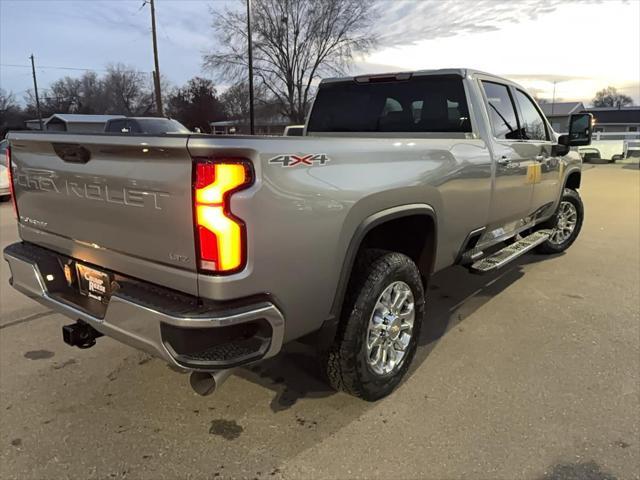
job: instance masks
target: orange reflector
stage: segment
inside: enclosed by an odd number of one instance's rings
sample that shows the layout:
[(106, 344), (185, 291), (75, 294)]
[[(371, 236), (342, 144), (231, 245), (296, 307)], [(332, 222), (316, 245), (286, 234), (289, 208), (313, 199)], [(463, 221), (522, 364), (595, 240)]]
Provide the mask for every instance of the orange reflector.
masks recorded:
[(199, 265), (201, 269), (217, 272), (226, 272), (238, 270), (244, 263), (245, 240), (244, 224), (230, 213), (229, 204), (230, 194), (249, 184), (250, 180), (249, 171), (244, 163), (212, 163), (196, 163), (195, 196), (194, 194), (195, 211), (200, 257)]

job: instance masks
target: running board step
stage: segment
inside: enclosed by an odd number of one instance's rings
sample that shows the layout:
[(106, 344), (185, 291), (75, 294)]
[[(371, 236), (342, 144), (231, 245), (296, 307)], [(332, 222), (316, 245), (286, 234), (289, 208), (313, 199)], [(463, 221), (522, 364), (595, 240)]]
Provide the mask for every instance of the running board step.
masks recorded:
[(477, 261), (470, 266), (469, 270), (474, 273), (487, 273), (498, 269), (509, 263), (549, 239), (552, 233), (551, 228), (537, 231), (530, 235), (507, 246), (491, 255)]

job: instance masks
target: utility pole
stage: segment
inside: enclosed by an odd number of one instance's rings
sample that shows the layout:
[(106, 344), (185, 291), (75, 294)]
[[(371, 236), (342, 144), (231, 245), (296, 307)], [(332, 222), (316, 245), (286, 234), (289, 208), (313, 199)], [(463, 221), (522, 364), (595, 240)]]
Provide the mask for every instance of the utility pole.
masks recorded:
[(252, 43), (251, 22), (251, 0), (246, 0), (247, 10), (247, 26), (248, 48), (249, 87), (249, 100), (250, 122), (250, 134), (255, 135), (254, 101), (253, 71)]
[(145, 4), (149, 2), (151, 11), (152, 31), (153, 48), (155, 69), (153, 73), (155, 92), (155, 98), (157, 110), (157, 116), (163, 117), (163, 109), (161, 92), (160, 81), (160, 75), (158, 54), (157, 41), (156, 28), (155, 9), (154, 0), (145, 0)]
[(31, 60), (33, 80), (36, 103), (37, 115), (38, 115), (39, 123), (40, 130), (43, 130), (43, 123), (38, 93), (36, 74), (35, 69), (34, 56), (32, 53), (30, 57), (30, 61)]
[(555, 100), (556, 92), (556, 85), (557, 81), (554, 81), (553, 84), (553, 94), (551, 111), (551, 115), (555, 114), (554, 113)]

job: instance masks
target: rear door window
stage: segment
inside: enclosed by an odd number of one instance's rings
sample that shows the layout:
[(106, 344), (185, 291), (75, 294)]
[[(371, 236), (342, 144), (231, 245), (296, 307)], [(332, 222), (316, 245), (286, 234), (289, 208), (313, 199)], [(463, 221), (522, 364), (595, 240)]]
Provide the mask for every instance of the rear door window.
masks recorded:
[(328, 83), (320, 87), (309, 121), (307, 132), (472, 132), (465, 93), (461, 77), (454, 75), (419, 76), (408, 80), (374, 81), (359, 83), (355, 81)]
[(132, 121), (133, 124), (135, 121), (135, 126), (132, 125), (133, 131), (137, 133), (154, 134), (179, 133), (189, 133), (189, 130), (177, 121), (172, 119), (162, 118), (140, 118)]
[(108, 127), (108, 132), (121, 133), (128, 133), (127, 126), (127, 122), (124, 118), (123, 120), (114, 120), (109, 122)]
[(127, 126), (128, 132), (134, 134), (138, 133), (142, 133), (142, 131), (139, 126), (136, 120), (128, 120), (127, 122)]
[(521, 138), (515, 106), (507, 85), (486, 81), (482, 81), (483, 86), (487, 100), (489, 115), (494, 136), (499, 139), (506, 139), (513, 140)]
[(546, 141), (548, 138), (544, 120), (532, 100), (525, 93), (518, 89), (515, 90), (515, 95), (520, 111), (520, 121), (522, 127), (523, 139), (528, 140)]

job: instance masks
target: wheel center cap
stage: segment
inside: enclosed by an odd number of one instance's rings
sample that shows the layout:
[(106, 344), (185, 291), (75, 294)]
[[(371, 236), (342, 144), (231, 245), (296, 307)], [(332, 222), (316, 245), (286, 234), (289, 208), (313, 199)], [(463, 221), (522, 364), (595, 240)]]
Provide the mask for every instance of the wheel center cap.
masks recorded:
[(395, 339), (399, 336), (401, 329), (401, 319), (394, 315), (390, 315), (387, 317), (388, 321), (387, 334), (391, 339)]
[(567, 217), (563, 215), (563, 216), (560, 217), (558, 222), (558, 226), (562, 228), (566, 227), (567, 223)]

